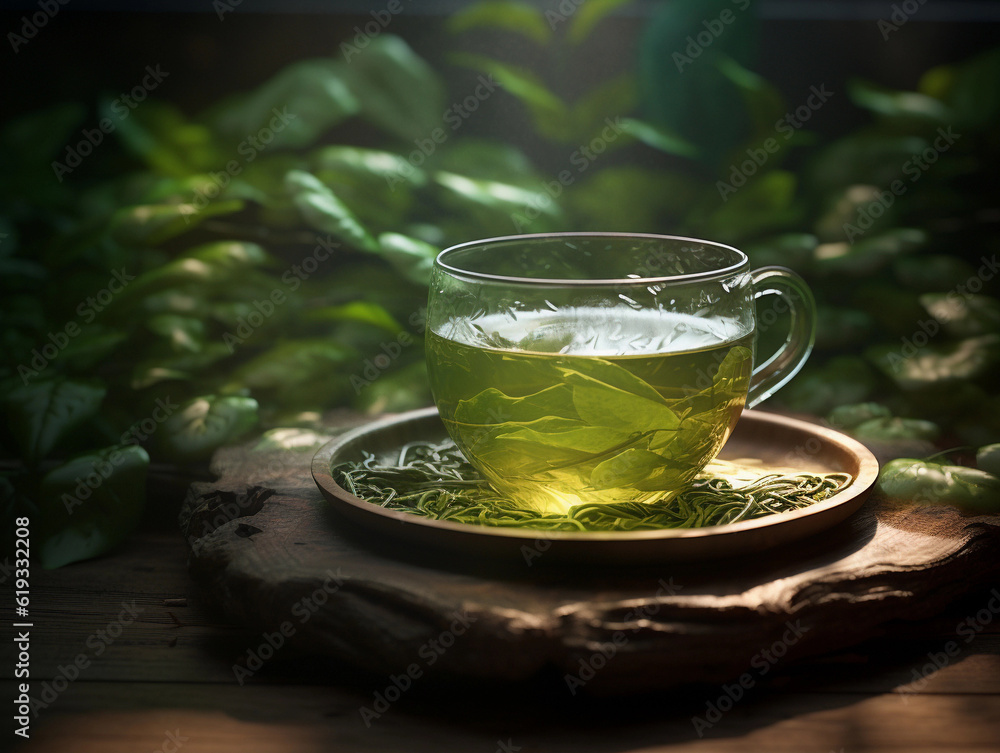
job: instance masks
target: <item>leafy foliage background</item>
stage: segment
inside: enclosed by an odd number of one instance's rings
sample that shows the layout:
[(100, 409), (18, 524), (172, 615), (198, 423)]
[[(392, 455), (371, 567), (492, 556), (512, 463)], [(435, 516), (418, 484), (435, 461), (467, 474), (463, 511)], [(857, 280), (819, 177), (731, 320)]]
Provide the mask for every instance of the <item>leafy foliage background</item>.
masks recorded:
[[(93, 180), (52, 169), (92, 121), (82, 104), (62, 103), (5, 124), (0, 135), (0, 330), (4, 468), (0, 476), (7, 521), (26, 509), (38, 520), (41, 560), (51, 567), (99, 554), (123, 539), (141, 515), (148, 464), (201, 463), (218, 447), (256, 429), (271, 446), (309, 445), (325, 411), (347, 405), (366, 411), (400, 410), (430, 403), (422, 359), (422, 313), (430, 264), (440, 248), (470, 239), (523, 232), (589, 229), (672, 233), (734, 243), (747, 250), (754, 265), (783, 264), (806, 276), (820, 301), (820, 333), (812, 363), (778, 398), (787, 409), (819, 415), (894, 454), (928, 454), (935, 446), (983, 445), (1000, 440), (1000, 402), (993, 379), (1000, 351), (1000, 304), (989, 262), (997, 251), (1000, 96), (1000, 49), (926, 72), (916, 91), (897, 91), (855, 79), (836, 103), (865, 112), (866, 125), (829, 143), (800, 127), (732, 194), (719, 189), (795, 106), (753, 71), (755, 25), (735, 25), (680, 72), (673, 54), (685, 47), (689, 19), (715, 17), (727, 3), (669, 2), (648, 27), (631, 70), (613, 75), (568, 102), (549, 79), (572, 74), (585, 42), (621, 2), (591, 2), (559, 24), (525, 3), (492, 0), (472, 5), (448, 21), (456, 45), (449, 64), (485, 77), (536, 138), (570, 156), (603, 141), (600, 154), (567, 164), (572, 181), (541, 171), (511, 139), (477, 139), (443, 118), (454, 107), (445, 77), (395, 35), (382, 32), (354, 54), (303, 60), (193, 116), (152, 98), (120, 120), (94, 160), (110, 166)], [(482, 33), (513, 35), (538, 48), (539, 66), (483, 52), (475, 43)], [(898, 178), (908, 188), (857, 238), (847, 228)], [(961, 136), (911, 183), (902, 168), (933, 144), (942, 128)], [(374, 147), (335, 142), (343, 124), (365, 125)], [(247, 141), (271, 128), (272, 141)], [(111, 285), (117, 270), (128, 284)], [(112, 101), (97, 106), (109, 118)]]

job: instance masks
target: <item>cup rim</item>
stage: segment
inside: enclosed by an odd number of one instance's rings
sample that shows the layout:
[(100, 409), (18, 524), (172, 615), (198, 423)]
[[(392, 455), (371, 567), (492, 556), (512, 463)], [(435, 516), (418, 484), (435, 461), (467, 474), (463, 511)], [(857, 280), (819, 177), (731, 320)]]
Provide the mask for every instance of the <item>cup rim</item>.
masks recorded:
[[(684, 236), (643, 233), (583, 231), (557, 232), (509, 235), (464, 242), (444, 249), (435, 257), (434, 265), (453, 276), (474, 280), (524, 285), (551, 286), (598, 286), (670, 283), (717, 279), (731, 275), (748, 266), (750, 260), (744, 252), (727, 244)], [(605, 238), (692, 242), (709, 245), (733, 252), (739, 260), (734, 264), (716, 269), (678, 275), (664, 275), (652, 277), (601, 278), (587, 279), (524, 277), (477, 272), (450, 265), (444, 260), (447, 255), (472, 247), (498, 243), (552, 239), (557, 238)]]

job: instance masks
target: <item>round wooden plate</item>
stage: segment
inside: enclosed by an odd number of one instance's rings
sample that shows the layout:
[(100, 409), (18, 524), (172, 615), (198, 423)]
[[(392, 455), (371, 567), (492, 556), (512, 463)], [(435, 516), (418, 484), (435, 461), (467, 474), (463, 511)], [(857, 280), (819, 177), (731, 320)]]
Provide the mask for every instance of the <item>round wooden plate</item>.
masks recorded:
[(443, 441), (448, 435), (434, 407), (411, 412), (360, 427), (322, 446), (312, 460), (312, 475), (322, 494), (338, 512), (369, 529), (372, 533), (430, 550), (467, 556), (492, 556), (524, 562), (525, 550), (545, 551), (547, 561), (635, 564), (659, 561), (690, 561), (711, 559), (756, 552), (823, 531), (848, 517), (860, 507), (875, 482), (879, 470), (876, 458), (860, 443), (836, 431), (796, 419), (753, 411), (745, 411), (719, 457), (726, 460), (754, 458), (767, 465), (790, 467), (804, 471), (849, 472), (855, 479), (844, 491), (807, 508), (733, 524), (694, 529), (618, 532), (550, 532), (528, 529), (481, 526), (430, 519), (383, 508), (359, 498), (341, 487), (330, 474), (331, 465), (361, 459), (363, 450), (374, 454), (383, 462), (393, 463), (403, 445), (413, 441)]

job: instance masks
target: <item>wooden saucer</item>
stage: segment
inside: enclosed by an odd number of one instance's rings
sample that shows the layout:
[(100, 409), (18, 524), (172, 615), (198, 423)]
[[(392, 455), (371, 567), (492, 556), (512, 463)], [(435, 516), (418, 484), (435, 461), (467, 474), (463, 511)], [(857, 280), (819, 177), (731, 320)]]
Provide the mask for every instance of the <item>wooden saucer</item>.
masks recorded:
[(340, 514), (369, 529), (372, 534), (431, 551), (453, 553), (463, 561), (470, 557), (495, 557), (523, 563), (526, 555), (541, 539), (546, 561), (607, 564), (648, 563), (658, 561), (694, 561), (756, 552), (820, 532), (844, 520), (860, 507), (877, 479), (878, 461), (864, 445), (838, 432), (811, 423), (772, 414), (746, 410), (719, 457), (727, 460), (754, 459), (766, 466), (790, 467), (801, 471), (846, 472), (855, 478), (845, 490), (807, 508), (733, 524), (694, 529), (618, 532), (545, 532), (531, 529), (492, 527), (434, 520), (384, 508), (361, 499), (340, 486), (330, 474), (331, 465), (362, 458), (363, 450), (374, 454), (382, 461), (392, 463), (406, 443), (421, 440), (438, 442), (448, 437), (434, 407), (411, 412), (356, 429), (319, 448), (312, 461), (312, 475), (321, 492)]

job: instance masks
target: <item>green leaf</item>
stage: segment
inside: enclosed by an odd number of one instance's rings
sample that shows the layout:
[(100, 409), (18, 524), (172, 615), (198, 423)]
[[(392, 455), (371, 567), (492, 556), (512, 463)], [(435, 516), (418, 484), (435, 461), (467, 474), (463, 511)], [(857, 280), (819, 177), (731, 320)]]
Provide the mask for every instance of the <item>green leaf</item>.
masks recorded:
[(384, 307), (374, 302), (359, 300), (336, 306), (330, 306), (310, 311), (306, 317), (308, 321), (328, 321), (362, 323), (370, 325), (389, 332), (395, 335), (403, 331), (402, 327)]
[(493, 77), (505, 91), (519, 100), (528, 109), (535, 127), (539, 134), (545, 138), (562, 143), (571, 143), (576, 137), (569, 108), (557, 95), (553, 93), (535, 73), (528, 69), (505, 63), (484, 56), (467, 53), (456, 53), (449, 58), (454, 64), (486, 73)]
[(443, 203), (457, 212), (468, 214), (486, 232), (504, 233), (518, 227), (518, 223), (525, 224), (536, 223), (539, 229), (544, 229), (561, 218), (561, 212), (549, 194), (542, 190), (533, 190), (498, 182), (472, 179), (452, 173), (439, 172), (434, 175), (434, 183), (442, 189), (440, 197)]
[(651, 147), (667, 154), (686, 157), (698, 157), (698, 147), (664, 127), (632, 118), (621, 118), (621, 125), (624, 131), (631, 136)]
[(209, 203), (201, 207), (191, 204), (169, 204), (126, 207), (119, 210), (111, 220), (111, 234), (118, 242), (128, 245), (156, 245), (166, 240), (190, 231), (212, 217), (235, 213), (243, 209), (245, 203), (239, 199)]
[(342, 146), (333, 146), (325, 148), (314, 154), (311, 161), (314, 174), (325, 185), (364, 223), (373, 228), (399, 228), (406, 218), (415, 201), (414, 190), (428, 182), (425, 171), (414, 166), (403, 156), (381, 151)]
[(1000, 478), (1000, 444), (995, 443), (978, 448), (976, 459), (977, 468)]
[(41, 481), (42, 536), (38, 547), (42, 564), (45, 568), (55, 568), (103, 554), (123, 541), (139, 522), (145, 502), (146, 476), (150, 457), (142, 447), (131, 445), (102, 449), (70, 460), (47, 473)]
[(198, 352), (202, 348), (205, 332), (204, 322), (200, 319), (192, 317), (169, 314), (162, 314), (150, 318), (147, 322), (147, 327), (153, 332), (165, 338), (174, 352)]
[(630, 0), (588, 0), (578, 5), (570, 22), (567, 35), (570, 42), (574, 44), (579, 44), (588, 38), (599, 22), (619, 7), (625, 4)]
[(256, 243), (233, 241), (221, 241), (202, 245), (190, 250), (184, 254), (183, 258), (197, 259), (206, 263), (231, 268), (247, 266), (256, 266), (275, 265), (276, 261), (265, 249)]
[(909, 125), (929, 124), (938, 125), (954, 121), (954, 114), (939, 99), (916, 92), (897, 91), (858, 79), (852, 79), (847, 82), (847, 93), (853, 103), (857, 106), (868, 110), (884, 118), (901, 121)]
[(954, 383), (986, 377), (1000, 360), (1000, 335), (990, 334), (945, 344), (917, 347), (911, 343), (909, 348), (898, 344), (873, 347), (866, 351), (866, 357), (872, 361), (891, 379), (904, 390), (921, 389), (941, 383)]
[(511, 397), (495, 388), (488, 388), (475, 396), (458, 402), (455, 411), (455, 421), (469, 425), (525, 424), (556, 415), (576, 419), (575, 408), (571, 389), (566, 385), (558, 384), (536, 393), (519, 397)]
[(501, 444), (514, 443), (523, 443), (520, 451), (530, 452), (533, 444), (540, 452), (551, 448), (567, 450), (581, 457), (606, 452), (629, 440), (630, 433), (616, 431), (600, 426), (581, 426), (573, 428), (554, 430), (557, 426), (562, 427), (561, 422), (549, 426), (546, 422), (552, 419), (543, 419), (535, 424), (540, 428), (517, 427), (510, 431), (503, 431), (497, 434), (497, 439)]
[(936, 321), (940, 323), (948, 335), (959, 338), (976, 336), (1000, 332), (1000, 303), (997, 299), (982, 295), (967, 293), (963, 295), (953, 292), (927, 294), (920, 296), (920, 302)]
[(9, 391), (6, 400), (9, 426), (27, 461), (32, 464), (44, 457), (73, 429), (95, 415), (106, 393), (106, 388), (93, 382), (59, 378), (33, 382)]
[(520, 186), (524, 188), (536, 188), (542, 180), (523, 151), (510, 144), (493, 140), (470, 137), (464, 137), (450, 142), (447, 146), (435, 153), (435, 167), (441, 171), (459, 174), (469, 178), (475, 178)]
[(940, 504), (953, 505), (974, 513), (991, 513), (1000, 512), (1000, 479), (986, 472), (961, 466), (939, 464), (908, 458), (901, 458), (890, 462), (882, 468), (875, 488), (891, 500), (923, 504)]
[(654, 452), (637, 448), (630, 448), (598, 464), (591, 473), (590, 480), (590, 485), (593, 489), (598, 490), (627, 486), (637, 486), (651, 477), (665, 465), (664, 457)]
[(145, 359), (136, 364), (132, 371), (131, 384), (132, 389), (143, 389), (167, 381), (188, 381), (194, 378), (197, 373), (204, 371), (231, 354), (229, 347), (221, 342), (208, 342), (197, 352), (183, 352), (178, 354), (162, 355)]
[[(210, 117), (216, 128), (232, 142), (232, 157), (239, 159), (257, 155), (258, 147), (248, 138), (255, 137), (260, 150), (301, 148), (310, 145), (326, 132), (361, 110), (362, 96), (355, 90), (351, 73), (342, 62), (330, 59), (314, 59), (297, 62), (285, 68), (250, 94), (235, 97), (215, 107)], [(263, 128), (274, 135), (267, 143), (261, 138)]]
[(213, 258), (213, 253), (201, 255), (195, 253), (184, 255), (138, 276), (136, 280), (131, 281), (119, 297), (122, 304), (139, 301), (150, 313), (163, 313), (198, 316), (207, 308), (203, 291), (205, 287), (232, 283), (241, 265), (230, 258)]
[(286, 189), (305, 222), (312, 227), (327, 233), (355, 248), (368, 251), (375, 251), (379, 248), (378, 243), (361, 224), (356, 217), (337, 197), (333, 192), (314, 176), (304, 171), (294, 170), (289, 172), (285, 179)]
[(925, 74), (920, 83), (921, 91), (944, 101), (955, 115), (954, 121), (959, 131), (966, 127), (978, 130), (989, 130), (1000, 115), (1000, 49), (992, 48), (956, 65), (933, 69)]
[(625, 399), (630, 396), (641, 398), (646, 401), (663, 404), (663, 398), (652, 386), (626, 369), (608, 360), (596, 358), (576, 360), (573, 368), (557, 366), (557, 370), (565, 382), (575, 387), (593, 387), (612, 390), (608, 394)]
[(109, 100), (102, 103), (103, 116), (116, 119), (117, 125), (115, 134), (127, 149), (158, 173), (178, 178), (182, 178), (194, 173), (221, 169), (229, 159), (237, 157), (234, 144), (232, 152), (227, 154), (216, 149), (211, 131), (204, 124), (190, 122), (179, 109), (167, 103), (149, 99), (131, 112), (127, 118), (119, 119), (114, 112), (114, 103)]
[(859, 439), (864, 440), (924, 439), (934, 441), (940, 434), (940, 428), (932, 422), (925, 420), (884, 416), (872, 418), (861, 423), (852, 430), (853, 435)]
[(680, 423), (676, 414), (664, 404), (658, 394), (655, 400), (625, 392), (616, 392), (612, 398), (605, 383), (598, 387), (576, 385), (573, 389), (573, 401), (577, 413), (585, 422), (597, 426), (611, 427), (620, 431), (631, 432), (669, 431), (676, 430)]
[(429, 283), (434, 261), (439, 253), (440, 249), (422, 241), (397, 233), (383, 233), (378, 238), (379, 248), (378, 255), (387, 261), (410, 281), (420, 285), (425, 286)]
[(305, 385), (326, 381), (332, 385), (333, 376), (349, 363), (358, 357), (354, 349), (328, 339), (315, 338), (280, 342), (240, 367), (234, 375), (232, 389), (249, 388), (255, 390), (286, 390), (293, 391)]
[(863, 403), (851, 404), (837, 406), (827, 415), (826, 420), (833, 428), (843, 430), (850, 430), (873, 419), (886, 418), (891, 417), (891, 411), (886, 407), (876, 402), (867, 402)]
[(431, 138), (434, 130), (442, 128), (446, 91), (445, 86), (439, 75), (400, 38), (384, 32), (371, 40), (367, 47), (353, 55), (344, 74), (350, 77), (350, 85), (361, 106), (360, 115), (367, 121), (411, 145), (415, 139)]
[(717, 239), (723, 241), (737, 241), (742, 238), (764, 232), (780, 230), (794, 223), (799, 213), (793, 203), (797, 185), (796, 175), (788, 171), (774, 170), (758, 176), (738, 190), (728, 196), (728, 200), (705, 219), (706, 232), (712, 232)]
[(209, 457), (215, 449), (237, 439), (257, 423), (258, 401), (247, 397), (206, 395), (187, 401), (165, 421), (157, 437), (164, 452), (171, 457), (183, 460), (203, 459)]
[(518, 33), (539, 44), (546, 44), (552, 37), (551, 29), (543, 16), (541, 10), (526, 3), (515, 0), (483, 0), (466, 7), (451, 15), (447, 23), (448, 30), (453, 33), (462, 33), (476, 28), (496, 29)]
[(315, 171), (332, 171), (339, 174), (365, 175), (374, 177), (383, 184), (391, 180), (399, 180), (418, 186), (426, 184), (426, 175), (424, 171), (414, 166), (403, 156), (392, 152), (351, 146), (337, 145), (322, 148), (311, 154), (311, 162)]
[(751, 374), (753, 354), (750, 348), (743, 346), (733, 346), (719, 365), (713, 380), (713, 385), (705, 390), (716, 396), (720, 392), (730, 400), (743, 397)]

